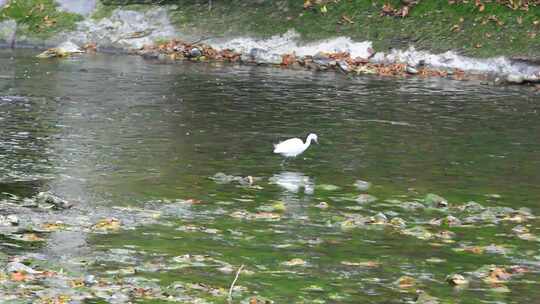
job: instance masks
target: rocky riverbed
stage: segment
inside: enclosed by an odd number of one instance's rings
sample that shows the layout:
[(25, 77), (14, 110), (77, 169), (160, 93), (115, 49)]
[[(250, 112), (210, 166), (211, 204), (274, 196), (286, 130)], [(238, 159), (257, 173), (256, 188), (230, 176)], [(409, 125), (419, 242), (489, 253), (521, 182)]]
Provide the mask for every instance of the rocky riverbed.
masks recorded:
[[(3, 239), (2, 247), (11, 248), (1, 256), (2, 269), (0, 279), (3, 283), (0, 293), (0, 299), (7, 302), (14, 301), (48, 303), (81, 303), (86, 300), (99, 299), (112, 303), (127, 303), (136, 299), (159, 300), (174, 302), (204, 303), (229, 297), (227, 286), (212, 286), (204, 283), (174, 282), (167, 286), (139, 274), (155, 273), (200, 267), (228, 275), (235, 273), (239, 267), (214, 255), (183, 254), (175, 256), (156, 254), (130, 246), (93, 251), (61, 252), (62, 243), (88, 239), (92, 234), (105, 235), (157, 225), (189, 234), (203, 234), (225, 241), (250, 240), (251, 233), (234, 229), (225, 230), (192, 222), (198, 218), (217, 219), (227, 216), (239, 222), (265, 223), (266, 228), (277, 234), (283, 222), (295, 222), (310, 225), (322, 225), (329, 235), (346, 235), (355, 230), (377, 231), (415, 238), (429, 248), (449, 248), (457, 255), (484, 256), (503, 256), (507, 262), (482, 266), (475, 270), (447, 274), (448, 288), (471, 288), (488, 289), (502, 293), (509, 292), (507, 285), (540, 273), (537, 251), (520, 251), (518, 247), (501, 244), (496, 241), (517, 239), (538, 244), (538, 218), (525, 208), (486, 206), (476, 202), (453, 203), (434, 193), (413, 200), (382, 199), (366, 193), (371, 184), (360, 180), (354, 184), (360, 193), (355, 196), (338, 196), (312, 206), (314, 217), (298, 216), (283, 203), (278, 201), (259, 206), (252, 210), (235, 207), (233, 202), (210, 205), (198, 200), (150, 201), (139, 207), (88, 208), (75, 202), (70, 202), (51, 193), (42, 192), (32, 197), (5, 196), (1, 201), (0, 232)], [(316, 261), (298, 257), (278, 262), (276, 270), (258, 265), (248, 265), (241, 275), (248, 281), (255, 275), (278, 273), (284, 271), (296, 274), (310, 271)], [(283, 183), (284, 179), (236, 176), (218, 173), (210, 178), (221, 185), (239, 186), (261, 192), (268, 184)], [(403, 276), (382, 285), (401, 290), (417, 290), (413, 303), (439, 303), (436, 298), (421, 292), (422, 286), (430, 283), (423, 277)], [(378, 269), (384, 267), (384, 262), (377, 260), (353, 260), (340, 260), (345, 273), (362, 269)], [(249, 303), (273, 303), (270, 299), (261, 298), (241, 284), (233, 287), (232, 295)], [(309, 240), (300, 239), (278, 244), (284, 248), (291, 246), (319, 246), (331, 240), (323, 235)], [(466, 236), (486, 229), (494, 232), (498, 239), (476, 241)], [(321, 184), (315, 187), (315, 191), (331, 193), (340, 189), (339, 185)], [(34, 254), (32, 248), (40, 248), (45, 244), (51, 248)], [(432, 258), (428, 263), (445, 263), (444, 260)], [(337, 298), (347, 299), (350, 295), (338, 293)], [(314, 285), (309, 289), (324, 291), (323, 287)], [(335, 209), (338, 204), (346, 208)], [(196, 206), (204, 206), (204, 214), (201, 209)], [(95, 272), (102, 267), (104, 272)], [(185, 222), (179, 225), (178, 220)]]

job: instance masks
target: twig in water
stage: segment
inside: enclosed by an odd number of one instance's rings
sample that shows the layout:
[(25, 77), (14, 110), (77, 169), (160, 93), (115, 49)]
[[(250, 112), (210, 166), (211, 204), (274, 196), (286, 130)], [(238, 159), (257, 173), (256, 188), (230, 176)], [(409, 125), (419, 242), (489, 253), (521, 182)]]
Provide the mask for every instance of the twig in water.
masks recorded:
[(194, 45), (210, 39), (219, 38), (221, 37), (219, 36), (208, 36), (204, 37), (204, 36), (192, 42), (187, 43), (190, 45)]
[(232, 303), (232, 294), (234, 286), (244, 266), (243, 263), (239, 268), (233, 281), (230, 287), (228, 295), (228, 303)]
[(14, 49), (16, 45), (17, 35), (17, 29), (18, 23), (15, 23), (15, 28), (11, 37), (10, 38), (9, 43), (10, 41), (10, 48), (13, 49)]

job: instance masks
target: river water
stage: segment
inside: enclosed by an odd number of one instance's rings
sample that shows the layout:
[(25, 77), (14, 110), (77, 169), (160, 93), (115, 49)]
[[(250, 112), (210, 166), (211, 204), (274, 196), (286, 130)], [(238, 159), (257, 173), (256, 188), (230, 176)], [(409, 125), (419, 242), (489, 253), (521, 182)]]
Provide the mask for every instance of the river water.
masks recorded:
[[(40, 246), (19, 250), (37, 252), (68, 268), (70, 259), (119, 253), (118, 259), (89, 263), (80, 271), (108, 276), (143, 277), (163, 287), (178, 282), (208, 286), (227, 291), (239, 266), (245, 267), (236, 284), (246, 289), (235, 294), (237, 301), (257, 294), (280, 303), (402, 303), (416, 300), (420, 289), (446, 303), (523, 303), (540, 297), (538, 275), (540, 267), (539, 239), (521, 239), (511, 229), (523, 225), (533, 236), (540, 235), (539, 220), (512, 220), (508, 212), (492, 220), (465, 222), (468, 215), (456, 209), (472, 200), (493, 211), (509, 207), (536, 215), (540, 213), (540, 127), (538, 95), (517, 87), (500, 87), (440, 79), (351, 78), (338, 74), (213, 63), (168, 63), (147, 61), (135, 56), (93, 55), (57, 60), (37, 60), (33, 51), (0, 51), (0, 192), (25, 199), (45, 190), (73, 202), (78, 213), (91, 215), (94, 210), (124, 210), (142, 208), (149, 212), (159, 210), (162, 215), (152, 223), (123, 228), (113, 233), (53, 232)], [(305, 137), (309, 132), (318, 133), (319, 145), (313, 145), (302, 155), (281, 167), (281, 157), (272, 154), (272, 144), (290, 137)], [(522, 267), (524, 273), (495, 284), (474, 273), (486, 264), (495, 267)], [(380, 216), (404, 218), (404, 228), (377, 223), (358, 224), (359, 219)], [(435, 193), (449, 200), (449, 208), (425, 207), (427, 193)], [(471, 282), (463, 288), (454, 288), (445, 281), (446, 275), (461, 273)], [(450, 215), (461, 219), (463, 226), (429, 225), (429, 221)], [(202, 288), (186, 290), (211, 302), (224, 303), (224, 295), (215, 296)], [(188, 255), (204, 255), (200, 262), (172, 268), (166, 265), (189, 259)], [(356, 197), (364, 192), (377, 198), (375, 202), (359, 203)], [(403, 230), (421, 227), (430, 235), (405, 234)], [(354, 185), (357, 180), (369, 181), (371, 188), (362, 191)], [(415, 279), (411, 287), (396, 281), (405, 275)], [(484, 248), (481, 253), (462, 250), (468, 246)], [(437, 236), (441, 231), (452, 233), (450, 238)], [(130, 267), (137, 271), (119, 271)]]

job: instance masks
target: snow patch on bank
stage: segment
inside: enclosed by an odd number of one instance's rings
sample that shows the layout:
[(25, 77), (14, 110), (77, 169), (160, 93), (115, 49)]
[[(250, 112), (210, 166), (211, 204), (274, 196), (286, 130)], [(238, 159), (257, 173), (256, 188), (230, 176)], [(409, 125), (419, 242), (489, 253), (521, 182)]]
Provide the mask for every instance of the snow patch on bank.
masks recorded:
[(404, 63), (412, 66), (416, 66), (424, 64), (435, 68), (458, 69), (471, 72), (486, 73), (500, 75), (518, 75), (526, 80), (536, 81), (540, 79), (540, 67), (522, 62), (513, 61), (503, 57), (497, 57), (485, 59), (478, 59), (462, 56), (451, 51), (440, 54), (434, 54), (424, 51), (419, 51), (412, 47), (406, 50), (393, 50), (387, 53), (379, 52), (373, 55), (372, 41), (356, 42), (347, 37), (341, 37), (305, 44), (299, 43), (300, 35), (292, 30), (286, 33), (266, 39), (256, 39), (247, 37), (237, 38), (226, 41), (211, 41), (210, 44), (217, 49), (231, 49), (244, 55), (254, 57), (256, 61), (267, 63), (279, 63), (282, 54), (294, 54), (298, 56), (313, 56), (321, 52), (327, 53), (346, 52), (350, 54), (352, 58), (370, 58), (370, 62), (387, 64), (398, 63)]
[(372, 52), (372, 43), (368, 41), (364, 42), (355, 42), (347, 37), (340, 37), (302, 45), (299, 41), (301, 36), (292, 29), (282, 35), (277, 35), (267, 39), (256, 39), (244, 37), (234, 39), (226, 41), (217, 41), (210, 44), (217, 49), (231, 49), (243, 54), (247, 54), (251, 53), (253, 49), (265, 50), (268, 54), (281, 55), (294, 53), (300, 57), (309, 55), (312, 56), (320, 52), (330, 53), (347, 52), (353, 57), (368, 58)]
[(67, 35), (73, 41), (80, 43), (96, 43), (100, 46), (107, 47), (114, 47), (130, 49), (135, 49), (152, 44), (159, 39), (171, 39), (179, 36), (179, 34), (170, 22), (168, 15), (168, 9), (161, 7), (156, 7), (143, 12), (141, 11), (124, 10), (118, 9), (114, 10), (110, 17), (99, 20), (88, 18), (78, 23), (76, 31), (72, 32)]
[(395, 63), (393, 62), (405, 63), (412, 66), (423, 64), (438, 68), (457, 69), (474, 72), (497, 74), (498, 75), (521, 75), (526, 79), (535, 80), (532, 78), (540, 76), (540, 67), (521, 62), (513, 61), (503, 56), (483, 59), (479, 59), (462, 56), (450, 51), (440, 54), (434, 54), (424, 51), (418, 51), (413, 46), (406, 50), (394, 50), (389, 53), (377, 53), (371, 60), (375, 62), (386, 63)]

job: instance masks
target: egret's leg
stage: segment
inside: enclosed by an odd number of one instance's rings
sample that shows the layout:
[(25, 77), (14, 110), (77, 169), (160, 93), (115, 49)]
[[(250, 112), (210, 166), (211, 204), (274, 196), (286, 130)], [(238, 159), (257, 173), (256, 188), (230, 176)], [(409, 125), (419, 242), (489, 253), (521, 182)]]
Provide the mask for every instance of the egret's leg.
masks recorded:
[(285, 157), (281, 163), (281, 168), (282, 166), (283, 168), (286, 163), (287, 161), (287, 157), (286, 159)]

